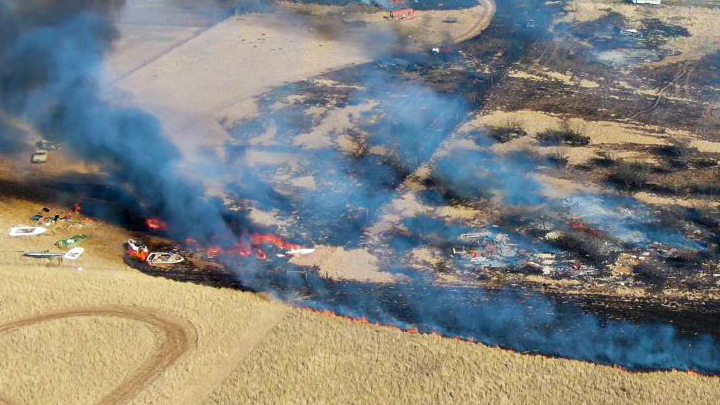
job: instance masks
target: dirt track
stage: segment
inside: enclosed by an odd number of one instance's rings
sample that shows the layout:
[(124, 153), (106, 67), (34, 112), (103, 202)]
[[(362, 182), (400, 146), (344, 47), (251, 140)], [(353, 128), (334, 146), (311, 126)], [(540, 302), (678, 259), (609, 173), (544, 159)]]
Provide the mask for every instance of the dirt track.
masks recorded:
[[(316, 27), (291, 14), (274, 13), (270, 14), (251, 14), (229, 18), (208, 28), (199, 26), (193, 32), (186, 29), (164, 31), (150, 25), (136, 26), (132, 17), (120, 23), (121, 33), (125, 39), (108, 60), (108, 77), (119, 78), (112, 86), (120, 89), (119, 98), (125, 98), (160, 117), (166, 130), (186, 156), (190, 157), (209, 147), (221, 148), (230, 137), (217, 123), (218, 119), (227, 116), (231, 120), (240, 118), (229, 112), (239, 110), (244, 117), (248, 110), (243, 102), (283, 83), (303, 80), (328, 71), (368, 62), (385, 53), (397, 39), (392, 35), (383, 43), (365, 44), (361, 41), (340, 39), (329, 40), (318, 34)], [(479, 34), (492, 20), (496, 8), (493, 0), (480, 0), (482, 14), (460, 36), (452, 35), (451, 42), (460, 42)], [(444, 38), (439, 30), (435, 34), (439, 44)], [(384, 21), (379, 26), (391, 29)]]
[(467, 32), (455, 38), (453, 38), (455, 42), (461, 42), (472, 38), (480, 34), (484, 29), (488, 27), (494, 16), (496, 11), (496, 5), (494, 0), (479, 0), (479, 3), (483, 4), (485, 12), (482, 18), (478, 20), (476, 24), (471, 27)]
[[(193, 327), (177, 320), (173, 320), (155, 311), (118, 307), (100, 307), (65, 311), (40, 315), (19, 320), (0, 326), (0, 335), (31, 325), (55, 320), (78, 317), (116, 317), (128, 319), (148, 324), (163, 340), (158, 350), (143, 364), (123, 382), (100, 401), (101, 404), (113, 404), (125, 402), (146, 386), (182, 355), (195, 347), (197, 342), (197, 338)], [(12, 402), (0, 396), (0, 403), (12, 404)]]

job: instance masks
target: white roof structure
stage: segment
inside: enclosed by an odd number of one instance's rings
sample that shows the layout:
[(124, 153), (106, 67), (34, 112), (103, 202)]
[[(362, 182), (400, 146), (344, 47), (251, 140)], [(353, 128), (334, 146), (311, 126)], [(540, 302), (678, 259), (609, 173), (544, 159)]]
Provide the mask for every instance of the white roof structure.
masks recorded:
[(661, 0), (631, 0), (633, 4), (648, 4), (659, 5), (661, 4)]

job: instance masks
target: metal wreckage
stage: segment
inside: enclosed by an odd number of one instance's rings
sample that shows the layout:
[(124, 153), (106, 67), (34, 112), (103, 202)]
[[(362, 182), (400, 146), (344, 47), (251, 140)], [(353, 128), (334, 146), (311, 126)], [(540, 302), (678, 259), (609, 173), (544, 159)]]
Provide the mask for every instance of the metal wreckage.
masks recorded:
[[(565, 199), (557, 211), (546, 211), (541, 215), (520, 216), (500, 225), (493, 225), (461, 234), (450, 242), (449, 255), (458, 274), (482, 279), (491, 271), (542, 275), (553, 278), (578, 279), (607, 276), (650, 283), (670, 283), (684, 280), (711, 281), (720, 276), (717, 259), (713, 253), (713, 230), (698, 224), (699, 219), (683, 218), (676, 213), (664, 212), (638, 204), (609, 204), (605, 199), (589, 196), (580, 196)], [(676, 230), (670, 231), (664, 222), (673, 220)]]

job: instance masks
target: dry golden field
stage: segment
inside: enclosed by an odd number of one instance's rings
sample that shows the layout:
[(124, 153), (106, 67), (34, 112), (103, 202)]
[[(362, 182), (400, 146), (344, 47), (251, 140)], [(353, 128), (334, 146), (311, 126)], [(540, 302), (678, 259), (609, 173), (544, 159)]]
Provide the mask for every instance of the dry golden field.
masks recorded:
[(2, 266), (0, 272), (4, 284), (0, 294), (0, 358), (5, 366), (0, 372), (0, 391), (7, 402), (32, 404), (105, 403), (236, 404), (245, 403), (287, 404), (304, 403), (643, 403), (713, 404), (720, 391), (717, 379), (678, 372), (634, 373), (583, 362), (521, 354), (438, 336), (412, 334), (388, 327), (369, 325), (269, 301), (252, 294), (150, 278), (121, 267), (100, 271), (30, 266)]
[(566, 360), (519, 354), (475, 344), (429, 335), (414, 335), (391, 328), (357, 323), (303, 310), (293, 310), (239, 366), (221, 386), (206, 400), (209, 404), (261, 403), (265, 404), (336, 403), (445, 403), (449, 404), (486, 403), (535, 403), (539, 404), (586, 403), (600, 404), (611, 403), (713, 403), (718, 387), (716, 378), (699, 377), (677, 372), (667, 373), (632, 374), (608, 367)]

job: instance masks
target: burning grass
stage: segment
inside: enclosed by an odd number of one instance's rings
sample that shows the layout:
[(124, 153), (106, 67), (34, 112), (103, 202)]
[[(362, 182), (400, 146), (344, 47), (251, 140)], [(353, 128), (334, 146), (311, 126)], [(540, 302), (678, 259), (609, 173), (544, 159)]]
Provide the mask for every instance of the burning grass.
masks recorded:
[[(207, 400), (206, 404), (227, 404), (241, 402), (275, 403), (327, 401), (349, 403), (385, 402), (390, 398), (397, 403), (477, 403), (494, 402), (503, 397), (530, 403), (601, 402), (663, 402), (668, 401), (710, 403), (717, 388), (714, 378), (703, 378), (692, 374), (668, 371), (660, 373), (628, 373), (619, 368), (536, 356), (530, 356), (427, 334), (409, 334), (397, 329), (338, 319), (314, 312), (296, 310), (268, 335), (267, 340), (245, 359), (231, 375)], [(685, 391), (696, 393), (691, 398)]]

